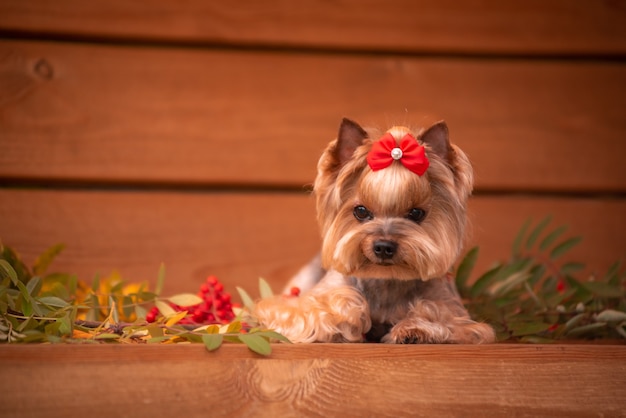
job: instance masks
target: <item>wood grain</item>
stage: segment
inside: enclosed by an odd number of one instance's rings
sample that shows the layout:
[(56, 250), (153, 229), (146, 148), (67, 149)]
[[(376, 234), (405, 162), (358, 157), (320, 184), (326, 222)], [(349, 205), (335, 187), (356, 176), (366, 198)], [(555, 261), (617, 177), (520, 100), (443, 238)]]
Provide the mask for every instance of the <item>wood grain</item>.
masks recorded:
[(317, 159), (328, 142), (334, 138), (340, 118), (347, 115), (367, 126), (385, 127), (403, 122), (417, 127), (440, 116), (449, 122), (452, 138), (470, 155), (476, 167), (478, 190), (626, 192), (626, 171), (621, 168), (626, 150), (623, 134), (626, 130), (626, 66), (620, 63), (414, 58), (391, 56), (358, 56), (154, 48), (9, 41), (0, 41), (0, 180), (15, 180), (150, 184), (233, 185), (262, 185), (300, 187), (313, 181)]
[[(6, 244), (15, 247), (29, 264), (49, 246), (61, 242), (67, 246), (54, 265), (54, 270), (74, 273), (88, 281), (97, 273), (104, 276), (116, 268), (126, 280), (155, 282), (159, 264), (164, 261), (167, 271), (165, 294), (194, 291), (208, 274), (216, 274), (232, 292), (235, 286), (241, 286), (256, 295), (259, 277), (267, 278), (277, 292), (291, 276), (318, 251), (319, 241), (312, 198), (303, 194), (265, 193), (224, 193), (13, 190), (0, 190), (0, 238)], [(551, 213), (554, 217), (552, 229), (561, 224), (569, 224), (569, 231), (564, 236), (581, 235), (585, 240), (566, 257), (567, 261), (585, 262), (589, 267), (588, 273), (603, 274), (611, 263), (626, 256), (626, 204), (624, 200), (503, 197), (474, 197), (469, 205), (474, 227), (472, 243), (480, 245), (481, 251), (475, 273), (483, 273), (494, 261), (508, 259), (513, 239), (528, 216), (538, 220)]]
[(351, 50), (478, 54), (625, 55), (626, 17), (624, 1), (582, 1), (554, 0), (547, 2), (536, 0), (522, 2), (492, 0), (467, 3), (452, 1), (415, 0), (373, 1), (343, 0), (339, 2), (299, 1), (297, 7), (286, 0), (263, 4), (250, 0), (243, 0), (235, 7), (217, 2), (186, 1), (183, 6), (163, 0), (129, 2), (121, 0), (94, 3), (77, 0), (63, 0), (52, 3), (41, 0), (4, 0), (0, 5), (0, 28), (6, 31), (97, 39), (110, 39), (167, 42), (204, 43), (208, 44)]
[(623, 416), (626, 406), (626, 348), (622, 346), (561, 345), (553, 346), (492, 345), (484, 346), (409, 346), (316, 344), (312, 345), (274, 345), (272, 357), (260, 358), (241, 346), (225, 346), (210, 354), (201, 345), (173, 346), (133, 345), (33, 345), (0, 347), (0, 401), (3, 406), (3, 416), (12, 417), (38, 415), (71, 417), (84, 416), (86, 408), (93, 417), (120, 415), (138, 417), (159, 415), (216, 416), (510, 416)]

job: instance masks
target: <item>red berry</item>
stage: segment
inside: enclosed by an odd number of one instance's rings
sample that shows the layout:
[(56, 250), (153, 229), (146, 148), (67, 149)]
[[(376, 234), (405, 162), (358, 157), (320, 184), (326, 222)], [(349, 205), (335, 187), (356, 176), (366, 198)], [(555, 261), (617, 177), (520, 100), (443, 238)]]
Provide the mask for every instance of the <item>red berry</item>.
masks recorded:
[(212, 286), (219, 282), (215, 276), (209, 276), (207, 279), (207, 283)]
[(146, 315), (146, 321), (149, 323), (153, 323), (155, 321), (156, 317), (156, 315), (151, 311), (149, 311)]
[(295, 286), (290, 289), (290, 293), (291, 295), (296, 297), (299, 296), (300, 292), (300, 288)]
[(214, 285), (214, 289), (216, 293), (221, 293), (223, 291), (224, 287), (224, 285), (222, 283), (218, 282)]
[(205, 313), (200, 309), (196, 309), (194, 312), (192, 317), (194, 321), (199, 323), (204, 321), (205, 317)]
[(206, 318), (208, 322), (215, 322), (216, 319), (214, 314), (212, 313), (208, 313)]
[(207, 293), (210, 291), (210, 288), (208, 284), (207, 283), (203, 283), (200, 287), (200, 291), (202, 294), (206, 294)]
[(220, 299), (225, 303), (229, 303), (231, 300), (231, 295), (228, 293), (223, 293)]

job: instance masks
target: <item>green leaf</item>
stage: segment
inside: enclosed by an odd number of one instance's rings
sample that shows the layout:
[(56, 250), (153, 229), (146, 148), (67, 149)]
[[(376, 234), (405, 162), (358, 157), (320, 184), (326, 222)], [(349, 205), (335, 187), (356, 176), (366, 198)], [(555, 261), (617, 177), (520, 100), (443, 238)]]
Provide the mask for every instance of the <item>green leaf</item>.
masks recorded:
[(145, 319), (147, 314), (147, 310), (143, 307), (140, 305), (135, 305), (134, 308), (135, 314), (137, 319), (142, 320), (144, 320)]
[(0, 259), (0, 277), (3, 278), (10, 278), (11, 282), (15, 285), (19, 282), (17, 273), (15, 270), (6, 260)]
[(37, 315), (43, 315), (43, 313), (38, 305), (37, 301), (32, 297), (28, 291), (27, 287), (20, 281), (18, 281), (17, 286), (23, 299), (25, 307), (23, 310), (24, 316), (29, 316), (33, 313)]
[(519, 271), (510, 275), (505, 279), (495, 284), (490, 290), (491, 294), (496, 297), (499, 297), (504, 295), (527, 280), (528, 280), (530, 276), (527, 272), (523, 271)]
[(270, 286), (265, 279), (261, 278), (259, 278), (259, 287), (261, 299), (271, 298), (274, 295), (272, 290)]
[(267, 331), (262, 331), (254, 332), (253, 335), (256, 335), (268, 338), (277, 340), (288, 343), (292, 342), (286, 337), (281, 334), (274, 331), (266, 330)]
[(90, 307), (87, 313), (86, 318), (88, 321), (98, 321), (100, 316), (99, 311), (100, 313), (99, 306), (99, 301), (96, 295), (92, 294), (90, 294), (88, 298), (88, 302), (87, 302)]
[(608, 324), (600, 322), (596, 322), (598, 323), (594, 323), (577, 327), (570, 330), (566, 335), (572, 337), (577, 336), (581, 336), (592, 333), (599, 330), (606, 328)]
[(581, 284), (588, 290), (595, 295), (602, 297), (609, 298), (619, 298), (624, 297), (624, 292), (620, 286), (615, 286), (607, 283), (599, 282), (582, 282)]
[(166, 336), (160, 335), (162, 336), (153, 337), (147, 340), (146, 342), (149, 344), (160, 343), (164, 341), (168, 340), (173, 337), (169, 335), (167, 336)]
[(119, 281), (109, 290), (109, 294), (114, 295), (112, 294), (116, 294), (122, 291), (123, 287), (125, 286), (125, 282), (123, 281)]
[(614, 326), (623, 322), (626, 321), (626, 312), (623, 312), (610, 309), (606, 309), (598, 314), (596, 317), (596, 321), (601, 322), (606, 322)]
[(550, 233), (540, 242), (539, 246), (539, 250), (542, 251), (546, 251), (554, 241), (568, 229), (567, 225), (562, 225)]
[(160, 337), (164, 337), (164, 329), (160, 326), (157, 324), (152, 324), (145, 327), (151, 337), (156, 338)]
[(555, 247), (550, 253), (549, 257), (553, 260), (564, 254), (579, 243), (583, 239), (580, 237), (573, 237), (566, 240)]
[(546, 272), (546, 267), (543, 265), (537, 265), (532, 268), (531, 268), (530, 272), (531, 276), (530, 276), (528, 281), (531, 286), (533, 286), (538, 283), (545, 274)]
[(26, 286), (28, 291), (31, 296), (36, 296), (39, 292), (41, 289), (42, 285), (42, 281), (40, 277), (36, 276), (33, 276), (26, 284)]
[(63, 308), (69, 306), (70, 304), (66, 301), (54, 296), (43, 296), (45, 297), (40, 297), (36, 299), (41, 303), (50, 307)]
[(585, 263), (569, 262), (562, 265), (560, 270), (563, 275), (568, 274), (570, 274), (574, 272), (579, 271), (585, 268)]
[(60, 324), (59, 328), (59, 332), (63, 335), (68, 335), (72, 333), (72, 322), (70, 319), (69, 315), (65, 315), (65, 316), (59, 319)]
[(93, 280), (92, 283), (91, 288), (94, 293), (97, 293), (99, 289), (100, 284), (100, 280), (99, 275), (96, 275)]
[(469, 250), (457, 268), (455, 280), (457, 288), (460, 292), (465, 293), (467, 286), (467, 282), (474, 267), (478, 257), (479, 253), (479, 247), (476, 246)]
[(250, 350), (264, 356), (271, 354), (271, 346), (269, 342), (264, 338), (255, 334), (240, 334), (238, 337), (240, 341), (247, 345)]
[(178, 294), (167, 298), (170, 302), (176, 305), (185, 307), (197, 305), (203, 302), (203, 299), (198, 296), (194, 294), (188, 293), (181, 293), (183, 294)]
[(515, 238), (513, 244), (512, 251), (514, 256), (516, 257), (520, 254), (522, 242), (527, 230), (531, 223), (531, 218), (528, 218), (524, 223)]
[(122, 310), (124, 317), (129, 318), (134, 311), (134, 306), (132, 298), (129, 296), (125, 295), (122, 299)]
[(75, 295), (76, 293), (77, 288), (78, 284), (78, 280), (76, 275), (69, 275), (68, 280), (68, 290), (70, 294)]
[(155, 300), (155, 305), (161, 314), (165, 317), (167, 317), (172, 316), (176, 314), (176, 312), (170, 305), (165, 302), (161, 300)]
[(551, 216), (549, 215), (539, 222), (535, 228), (530, 233), (526, 242), (526, 249), (530, 250), (533, 246), (538, 238), (545, 228), (551, 221)]
[(249, 295), (244, 289), (240, 287), (235, 287), (238, 292), (245, 308), (246, 308), (250, 311), (253, 311), (255, 304), (253, 300)]
[(578, 326), (587, 316), (587, 314), (583, 313), (581, 313), (576, 315), (570, 319), (566, 322), (562, 333), (566, 334), (572, 329)]
[(511, 324), (512, 336), (516, 337), (521, 336), (534, 335), (548, 330), (552, 325), (540, 322), (536, 323), (532, 322), (518, 322), (520, 323)]
[(120, 337), (120, 335), (112, 333), (101, 333), (103, 334), (99, 334), (94, 338), (97, 340), (118, 340)]
[(474, 283), (470, 291), (471, 298), (475, 298), (484, 293), (485, 291), (492, 283), (497, 277), (503, 266), (499, 264), (497, 264), (485, 273), (478, 278)]
[(43, 275), (47, 270), (49, 266), (58, 254), (65, 248), (65, 244), (56, 244), (45, 251), (37, 258), (34, 264), (33, 269), (33, 275)]
[(202, 340), (205, 346), (208, 351), (213, 351), (217, 349), (222, 345), (223, 341), (223, 335), (219, 334), (203, 334), (202, 336)]
[(607, 282), (614, 285), (618, 285), (620, 277), (619, 278), (619, 273), (621, 266), (621, 260), (618, 260), (610, 266), (608, 270), (603, 279), (604, 282)]
[(29, 280), (31, 276), (28, 268), (21, 260), (18, 255), (14, 250), (9, 247), (2, 246), (0, 242), (0, 259), (4, 259), (12, 268), (16, 275), (18, 280), (25, 282)]
[(160, 295), (163, 289), (165, 280), (165, 267), (164, 263), (161, 263), (160, 266), (158, 273), (156, 286), (155, 291), (156, 295)]

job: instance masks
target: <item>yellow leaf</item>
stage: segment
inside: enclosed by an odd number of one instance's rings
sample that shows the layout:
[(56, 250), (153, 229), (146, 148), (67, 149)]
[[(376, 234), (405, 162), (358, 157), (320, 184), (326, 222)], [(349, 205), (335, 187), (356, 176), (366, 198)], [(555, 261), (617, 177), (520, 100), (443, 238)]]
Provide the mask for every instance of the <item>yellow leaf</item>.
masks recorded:
[(207, 334), (218, 334), (220, 331), (220, 327), (217, 325), (214, 324), (212, 325), (207, 326), (206, 330)]
[(95, 336), (93, 334), (76, 329), (74, 329), (72, 334), (72, 338), (77, 339), (91, 339)]
[(186, 316), (188, 312), (186, 311), (181, 311), (169, 317), (168, 318), (165, 324), (168, 327), (173, 325), (177, 323)]

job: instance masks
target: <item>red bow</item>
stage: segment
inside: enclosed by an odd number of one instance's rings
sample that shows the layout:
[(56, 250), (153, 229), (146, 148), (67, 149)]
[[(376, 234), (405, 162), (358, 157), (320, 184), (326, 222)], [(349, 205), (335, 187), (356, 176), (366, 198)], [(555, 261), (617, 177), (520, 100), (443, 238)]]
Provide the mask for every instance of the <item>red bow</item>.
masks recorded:
[(367, 156), (368, 163), (372, 170), (377, 171), (385, 168), (392, 164), (393, 160), (399, 160), (406, 168), (420, 176), (424, 174), (429, 165), (429, 161), (425, 154), (425, 150), (411, 134), (406, 134), (401, 140), (398, 147), (395, 139), (391, 133), (387, 132), (379, 141), (373, 143), (372, 147)]

